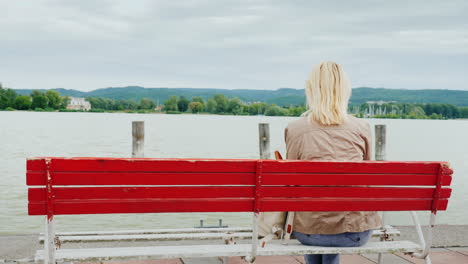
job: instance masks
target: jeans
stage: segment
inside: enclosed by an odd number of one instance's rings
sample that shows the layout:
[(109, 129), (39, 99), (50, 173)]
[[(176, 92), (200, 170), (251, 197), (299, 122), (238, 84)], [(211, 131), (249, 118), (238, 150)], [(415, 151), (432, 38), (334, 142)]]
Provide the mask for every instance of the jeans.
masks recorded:
[[(363, 245), (367, 243), (370, 238), (372, 234), (372, 230), (369, 230), (361, 232), (349, 232), (337, 234), (330, 235), (310, 234), (306, 234), (294, 231), (293, 234), (302, 244), (307, 245), (315, 246), (332, 247), (358, 247)], [(306, 254), (304, 257), (307, 264), (339, 264), (339, 254)]]

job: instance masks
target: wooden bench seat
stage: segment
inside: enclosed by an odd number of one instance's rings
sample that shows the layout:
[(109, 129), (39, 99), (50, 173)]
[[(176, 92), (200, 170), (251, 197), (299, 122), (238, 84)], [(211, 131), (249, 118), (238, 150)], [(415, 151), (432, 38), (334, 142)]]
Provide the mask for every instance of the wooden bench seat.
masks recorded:
[(244, 160), (164, 159), (85, 158), (36, 158), (27, 160), (28, 208), (29, 215), (46, 215), (45, 250), (38, 252), (37, 259), (51, 264), (58, 260), (80, 260), (134, 258), (153, 258), (211, 256), (246, 256), (250, 262), (258, 255), (285, 255), (311, 253), (346, 253), (393, 252), (398, 251), (412, 253), (415, 257), (426, 258), (431, 237), (426, 243), (423, 239), (419, 245), (403, 241), (371, 243), (361, 248), (328, 248), (293, 245), (268, 244), (265, 248), (258, 248), (257, 224), (253, 224), (252, 243), (248, 245), (191, 246), (189, 251), (183, 246), (157, 247), (161, 250), (136, 247), (128, 250), (119, 248), (107, 249), (56, 249), (52, 221), (55, 215), (130, 213), (225, 212), (252, 212), (256, 221), (259, 212), (280, 211), (431, 211), (431, 223), (433, 227), (437, 211), (446, 210), (451, 192), (450, 186), (453, 172), (445, 162), (378, 162), (374, 161), (352, 162), (300, 161)]

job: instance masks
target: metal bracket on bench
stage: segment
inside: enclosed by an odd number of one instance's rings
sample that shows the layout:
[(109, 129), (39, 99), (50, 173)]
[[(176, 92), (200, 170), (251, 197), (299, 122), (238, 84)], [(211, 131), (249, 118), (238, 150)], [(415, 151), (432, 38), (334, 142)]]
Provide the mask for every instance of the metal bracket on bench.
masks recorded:
[(256, 164), (255, 185), (254, 209), (253, 220), (252, 244), (251, 256), (246, 256), (245, 260), (250, 263), (254, 262), (256, 258), (259, 240), (258, 239), (258, 221), (260, 209), (260, 201), (262, 197), (261, 187), (262, 185), (262, 167), (263, 165), (262, 160), (258, 160)]
[(48, 264), (51, 263), (55, 264), (55, 255), (56, 245), (54, 229), (53, 222), (54, 211), (54, 207), (53, 200), (55, 197), (53, 190), (53, 180), (52, 175), (50, 171), (51, 167), (51, 159), (45, 159), (46, 177), (46, 183), (47, 215), (45, 218), (45, 230), (44, 251), (45, 257), (43, 262)]

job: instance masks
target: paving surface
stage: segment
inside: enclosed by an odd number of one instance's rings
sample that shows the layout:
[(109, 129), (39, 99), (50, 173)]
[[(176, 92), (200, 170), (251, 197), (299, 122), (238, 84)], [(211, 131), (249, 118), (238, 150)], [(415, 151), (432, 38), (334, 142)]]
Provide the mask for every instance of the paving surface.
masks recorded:
[[(430, 256), (433, 264), (440, 264), (453, 263), (468, 264), (468, 225), (440, 225), (435, 227), (433, 247), (431, 251)], [(36, 250), (43, 247), (38, 242), (38, 234), (32, 234), (30, 235), (0, 235), (0, 263), (31, 263)], [(223, 262), (217, 258), (195, 258), (193, 259), (180, 259), (160, 260), (144, 261), (110, 262), (103, 262), (109, 264), (198, 264), (204, 263), (213, 264), (219, 264)], [(92, 247), (114, 247), (164, 245), (174, 244), (191, 243), (187, 241), (163, 242), (141, 242), (135, 242), (92, 243)], [(305, 263), (302, 256), (269, 256), (267, 257), (259, 257), (255, 263), (262, 264), (274, 264), (278, 263), (293, 264)], [(368, 264), (377, 263), (378, 258), (377, 254), (367, 254), (362, 256), (358, 255), (343, 255), (341, 258), (341, 264)], [(384, 254), (385, 264), (393, 264), (424, 263), (424, 261), (400, 254)], [(401, 232), (401, 237), (397, 240), (406, 240), (417, 241), (417, 237), (413, 227), (407, 226), (399, 226), (398, 228)], [(228, 259), (230, 264), (236, 264), (245, 263), (240, 257), (232, 257)], [(75, 247), (89, 247), (89, 244), (71, 243), (63, 247), (77, 248)], [(89, 264), (99, 264), (97, 263), (86, 263)]]

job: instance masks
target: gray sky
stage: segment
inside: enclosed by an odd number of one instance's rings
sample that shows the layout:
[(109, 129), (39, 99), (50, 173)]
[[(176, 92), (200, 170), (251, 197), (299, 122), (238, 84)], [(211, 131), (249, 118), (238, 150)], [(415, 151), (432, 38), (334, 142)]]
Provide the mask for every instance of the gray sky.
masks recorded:
[(314, 65), (324, 60), (332, 60), (342, 64), (348, 73), (353, 87), (360, 86), (417, 89), (455, 89), (468, 90), (468, 1), (460, 0), (440, 1), (344, 1), (328, 1), (198, 0), (184, 1), (180, 0), (154, 1), (132, 0), (54, 0), (14, 1), (0, 0), (0, 82), (10, 88), (55, 88), (60, 87), (85, 91), (112, 86), (140, 85), (146, 87), (185, 87), (243, 89), (276, 89), (282, 87), (303, 88), (305, 80)]

